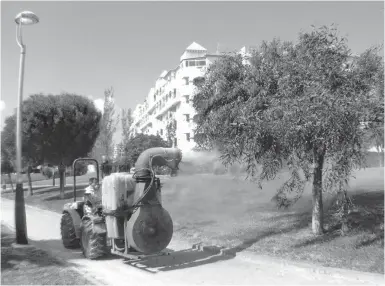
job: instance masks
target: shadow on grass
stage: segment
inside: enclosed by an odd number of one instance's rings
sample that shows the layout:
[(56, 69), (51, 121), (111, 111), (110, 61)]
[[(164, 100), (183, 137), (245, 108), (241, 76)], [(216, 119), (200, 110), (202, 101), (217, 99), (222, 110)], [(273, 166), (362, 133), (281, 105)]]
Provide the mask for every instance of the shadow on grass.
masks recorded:
[[(246, 239), (241, 243), (234, 247), (229, 250), (232, 252), (237, 253), (245, 250), (253, 245), (259, 241), (272, 236), (284, 234), (299, 230), (307, 227), (311, 221), (311, 215), (307, 212), (300, 212), (302, 213), (288, 214), (284, 214), (280, 215), (267, 219), (268, 221), (272, 222), (270, 229), (261, 231), (255, 236)], [(281, 227), (283, 223), (281, 222), (290, 220), (290, 226)], [(255, 228), (252, 232), (258, 232)], [(274, 225), (273, 220), (275, 223)]]
[[(356, 234), (360, 234), (363, 236), (354, 244), (356, 249), (371, 245), (379, 241), (383, 244), (384, 236), (384, 191), (365, 192), (360, 190), (354, 193), (351, 197), (354, 206), (353, 210), (349, 213), (347, 218), (349, 229), (347, 235)], [(311, 245), (329, 242), (334, 239), (341, 236), (341, 231), (342, 223), (332, 215), (335, 211), (335, 207), (333, 203), (336, 199), (336, 195), (331, 201), (329, 207), (325, 210), (324, 219), (325, 225), (329, 225), (324, 235), (315, 237), (309, 240), (296, 244), (293, 248), (299, 248)]]
[[(362, 237), (356, 244), (356, 248), (368, 246), (379, 241), (383, 244), (384, 236), (384, 206), (384, 191), (364, 192), (361, 190), (354, 193), (351, 197), (355, 206), (355, 211), (349, 214), (350, 233), (360, 233)], [(297, 232), (305, 228), (310, 228), (311, 224), (311, 205), (307, 208), (302, 208), (301, 210), (283, 211), (279, 211), (275, 216), (263, 219), (269, 226), (268, 228), (264, 227), (256, 227), (248, 230), (249, 235), (243, 235), (244, 237), (250, 236), (229, 250), (236, 253), (246, 250), (262, 240), (272, 236), (286, 234), (292, 232)], [(334, 210), (333, 203), (337, 197), (333, 197), (324, 206), (324, 219), (325, 231), (323, 235), (317, 236), (313, 236), (294, 245), (293, 248), (299, 248), (306, 247), (311, 245), (327, 243), (341, 236), (341, 223), (333, 216)], [(365, 235), (365, 233), (370, 233), (370, 235)]]

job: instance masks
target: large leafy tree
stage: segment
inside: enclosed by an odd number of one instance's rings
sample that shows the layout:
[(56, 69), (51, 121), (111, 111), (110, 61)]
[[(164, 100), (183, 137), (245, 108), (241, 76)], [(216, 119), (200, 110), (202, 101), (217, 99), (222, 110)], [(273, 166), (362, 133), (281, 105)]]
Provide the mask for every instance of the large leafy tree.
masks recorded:
[[(374, 110), (379, 106), (383, 106), (383, 91), (374, 96), (379, 72), (383, 74), (383, 62), (374, 49), (370, 49), (353, 60), (345, 39), (339, 36), (335, 27), (323, 27), (299, 34), (298, 43), (282, 42), (276, 39), (269, 43), (265, 42), (253, 53), (248, 65), (240, 55), (229, 55), (210, 66), (203, 83), (198, 84), (198, 93), (193, 99), (197, 114), (196, 118), (197, 126), (195, 138), (203, 148), (216, 148), (221, 152), (223, 163), (228, 164), (238, 161), (246, 161), (248, 174), (259, 182), (274, 179), (284, 165), (288, 165), (290, 177), (277, 191), (275, 198), (278, 205), (287, 207), (296, 201), (301, 195), (307, 182), (312, 183), (313, 210), (312, 217), (312, 229), (314, 234), (321, 234), (323, 230), (323, 216), (322, 191), (333, 190), (346, 193), (346, 186), (353, 169), (362, 165), (364, 151), (362, 147), (363, 139), (362, 121), (383, 121), (383, 113), (375, 112), (377, 119), (373, 118)], [(347, 68), (349, 61), (353, 63)]]
[[(60, 192), (62, 197), (64, 197), (64, 180), (65, 166), (70, 166), (75, 159), (86, 156), (93, 146), (96, 139), (99, 133), (99, 124), (101, 116), (100, 112), (95, 108), (94, 103), (87, 98), (75, 94), (63, 93), (59, 95), (46, 95), (40, 94), (32, 95), (23, 102), (22, 123), (23, 133), (22, 147), (23, 157), (30, 162), (37, 164), (48, 163), (59, 166), (60, 186)], [(3, 133), (7, 134), (7, 140), (5, 141), (12, 154), (16, 154), (12, 147), (15, 139), (14, 116), (7, 119)]]
[(170, 145), (159, 136), (150, 135), (142, 134), (138, 134), (138, 135), (130, 139), (127, 144), (124, 147), (126, 155), (125, 160), (131, 164), (132, 165), (134, 165), (140, 154), (147, 149), (157, 147), (170, 147)]
[[(6, 118), (4, 128), (1, 134), (1, 150), (2, 156), (5, 160), (10, 161), (15, 167), (16, 151), (16, 139), (15, 135), (16, 127), (16, 114), (14, 114)], [(32, 185), (31, 174), (32, 166), (36, 166), (40, 161), (40, 150), (38, 145), (36, 145), (36, 141), (23, 140), (22, 145), (22, 171), (25, 171), (27, 173), (29, 194), (33, 196), (33, 190)], [(28, 125), (24, 124), (22, 126), (22, 134), (23, 138), (37, 138), (36, 134), (32, 134), (28, 133), (27, 126)], [(27, 115), (23, 114), (23, 123), (24, 123)]]

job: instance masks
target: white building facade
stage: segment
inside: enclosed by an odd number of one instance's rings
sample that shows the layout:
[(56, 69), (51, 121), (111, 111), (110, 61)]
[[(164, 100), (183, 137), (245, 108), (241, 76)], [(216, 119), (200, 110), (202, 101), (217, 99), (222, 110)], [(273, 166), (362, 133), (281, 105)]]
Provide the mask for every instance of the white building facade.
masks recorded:
[(181, 57), (179, 64), (175, 69), (167, 71), (163, 71), (148, 94), (143, 104), (137, 105), (133, 112), (133, 117), (134, 121), (131, 127), (131, 131), (133, 135), (140, 133), (151, 135), (158, 135), (167, 141), (167, 125), (172, 121), (175, 125), (175, 135), (172, 139), (173, 143), (173, 147), (177, 147), (184, 151), (188, 151), (195, 147), (194, 134), (195, 125), (192, 119), (196, 113), (192, 105), (192, 99), (194, 95), (195, 89), (193, 82), (195, 78), (204, 76), (205, 71), (208, 66), (221, 56), (218, 54), (209, 54), (206, 49), (197, 43), (193, 42), (185, 51)]

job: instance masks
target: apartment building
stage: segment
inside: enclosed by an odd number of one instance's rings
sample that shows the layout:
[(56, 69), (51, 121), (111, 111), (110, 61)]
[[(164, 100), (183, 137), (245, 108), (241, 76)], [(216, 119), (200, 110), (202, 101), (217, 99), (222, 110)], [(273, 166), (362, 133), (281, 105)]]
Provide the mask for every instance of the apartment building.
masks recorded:
[(134, 135), (141, 133), (152, 135), (159, 135), (165, 140), (167, 140), (167, 125), (172, 122), (175, 124), (175, 135), (173, 139), (173, 147), (177, 147), (184, 151), (189, 151), (195, 146), (194, 137), (194, 130), (195, 126), (192, 119), (196, 113), (192, 105), (192, 99), (194, 95), (195, 89), (193, 82), (195, 78), (203, 76), (206, 69), (213, 62), (221, 56), (217, 53), (211, 54), (203, 47), (194, 41), (190, 46), (188, 46), (180, 58), (179, 64), (175, 69), (167, 71), (163, 71), (158, 78), (146, 97), (143, 104), (137, 105), (133, 112), (133, 117), (134, 121), (131, 127), (131, 131)]

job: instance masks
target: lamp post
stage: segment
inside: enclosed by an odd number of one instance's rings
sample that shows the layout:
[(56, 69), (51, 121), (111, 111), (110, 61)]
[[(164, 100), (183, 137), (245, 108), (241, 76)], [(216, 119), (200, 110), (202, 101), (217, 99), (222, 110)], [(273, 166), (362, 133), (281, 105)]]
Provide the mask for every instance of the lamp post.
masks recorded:
[(23, 86), (24, 76), (24, 68), (26, 49), (26, 45), (23, 44), (22, 37), (22, 25), (31, 25), (39, 22), (38, 17), (33, 13), (29, 11), (24, 11), (15, 16), (16, 28), (16, 37), (17, 43), (21, 49), (20, 56), (19, 78), (18, 93), (18, 103), (16, 119), (16, 160), (17, 174), (15, 202), (15, 217), (16, 239), (16, 244), (28, 244), (26, 222), (25, 206), (24, 199), (23, 184), (21, 175), (22, 165), (21, 159), (22, 149), (22, 130), (21, 132), (22, 119), (21, 115), (22, 109)]

